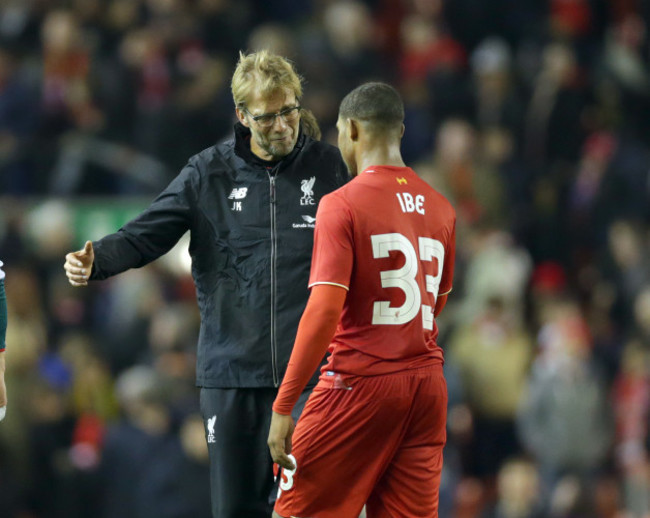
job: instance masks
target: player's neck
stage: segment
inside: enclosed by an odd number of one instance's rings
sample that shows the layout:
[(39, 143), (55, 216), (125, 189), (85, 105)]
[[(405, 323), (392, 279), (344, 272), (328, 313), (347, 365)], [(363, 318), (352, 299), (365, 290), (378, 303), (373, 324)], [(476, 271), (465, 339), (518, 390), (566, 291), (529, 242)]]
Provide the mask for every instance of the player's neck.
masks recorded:
[(364, 149), (360, 150), (357, 162), (359, 165), (359, 171), (363, 171), (372, 166), (388, 166), (405, 167), (405, 164), (402, 158), (400, 150), (398, 145), (394, 145), (390, 146), (379, 146), (368, 149)]

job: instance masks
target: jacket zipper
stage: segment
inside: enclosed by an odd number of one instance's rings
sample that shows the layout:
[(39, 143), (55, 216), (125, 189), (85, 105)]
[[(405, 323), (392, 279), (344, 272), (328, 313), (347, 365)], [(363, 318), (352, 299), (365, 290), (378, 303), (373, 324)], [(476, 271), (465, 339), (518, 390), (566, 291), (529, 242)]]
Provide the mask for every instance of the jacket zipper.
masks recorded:
[(276, 180), (275, 169), (269, 171), (270, 189), (270, 215), (271, 237), (271, 269), (271, 308), (270, 321), (271, 353), (273, 382), (275, 387), (279, 387), (279, 376), (277, 362), (276, 314), (276, 292), (277, 274), (276, 270), (277, 252), (276, 204), (276, 191), (275, 186)]

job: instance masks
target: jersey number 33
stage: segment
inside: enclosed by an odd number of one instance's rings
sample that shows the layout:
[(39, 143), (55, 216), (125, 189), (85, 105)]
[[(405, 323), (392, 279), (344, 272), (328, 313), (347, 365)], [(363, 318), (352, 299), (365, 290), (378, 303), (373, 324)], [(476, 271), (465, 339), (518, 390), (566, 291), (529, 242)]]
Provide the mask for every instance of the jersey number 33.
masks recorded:
[[(405, 258), (404, 265), (400, 268), (381, 272), (381, 288), (397, 288), (403, 291), (405, 298), (404, 303), (399, 307), (392, 307), (390, 301), (374, 301), (372, 324), (387, 325), (400, 325), (410, 322), (421, 312), (423, 329), (433, 330), (435, 301), (437, 298), (442, 275), (444, 260), (444, 247), (442, 243), (435, 239), (424, 237), (418, 237), (417, 250), (408, 238), (399, 233), (385, 233), (371, 236), (373, 257), (377, 259), (389, 257), (390, 251), (399, 251)], [(420, 265), (424, 271), (426, 291), (433, 295), (433, 306), (422, 303), (422, 296), (420, 287), (416, 279)], [(438, 262), (437, 272), (434, 276), (434, 258)]]

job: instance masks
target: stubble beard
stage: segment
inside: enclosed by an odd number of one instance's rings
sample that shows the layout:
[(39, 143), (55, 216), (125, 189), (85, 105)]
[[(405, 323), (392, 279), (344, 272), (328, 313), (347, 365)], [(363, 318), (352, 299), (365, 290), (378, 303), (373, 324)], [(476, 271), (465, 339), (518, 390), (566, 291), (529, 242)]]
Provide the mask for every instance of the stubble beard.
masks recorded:
[(294, 134), (289, 137), (291, 140), (287, 143), (274, 144), (270, 138), (265, 138), (263, 142), (258, 142), (261, 148), (267, 153), (277, 160), (285, 157), (291, 153), (296, 145), (297, 139)]

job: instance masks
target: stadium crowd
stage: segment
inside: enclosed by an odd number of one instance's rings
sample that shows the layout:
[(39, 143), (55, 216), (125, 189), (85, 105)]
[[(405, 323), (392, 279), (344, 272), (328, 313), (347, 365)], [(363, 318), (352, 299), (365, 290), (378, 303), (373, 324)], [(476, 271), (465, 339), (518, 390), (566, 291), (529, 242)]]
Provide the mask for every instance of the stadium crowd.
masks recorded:
[(204, 431), (193, 381), (198, 320), (193, 285), (183, 253), (79, 291), (69, 286), (61, 268), (65, 253), (115, 228), (99, 228), (93, 236), (75, 230), (93, 228), (91, 206), (96, 203), (142, 207), (176, 175), (186, 158), (230, 134), (234, 122), (229, 80), (240, 50), (271, 49), (292, 59), (307, 81), (302, 105), (314, 111), (326, 139), (334, 142), (338, 103), (344, 94), (365, 80), (384, 80), (396, 86), (406, 101), (406, 124), (402, 150), (407, 163), (452, 201), (458, 213), (457, 263), (453, 294), (439, 322), (450, 398), (440, 517), (529, 518), (553, 517), (648, 518), (650, 512), (650, 2), (636, 0), (5, 0), (0, 7), (0, 257), (5, 264), (9, 319), (7, 338), (8, 412), (0, 427), (0, 516), (11, 518), (210, 517), (208, 465)]

